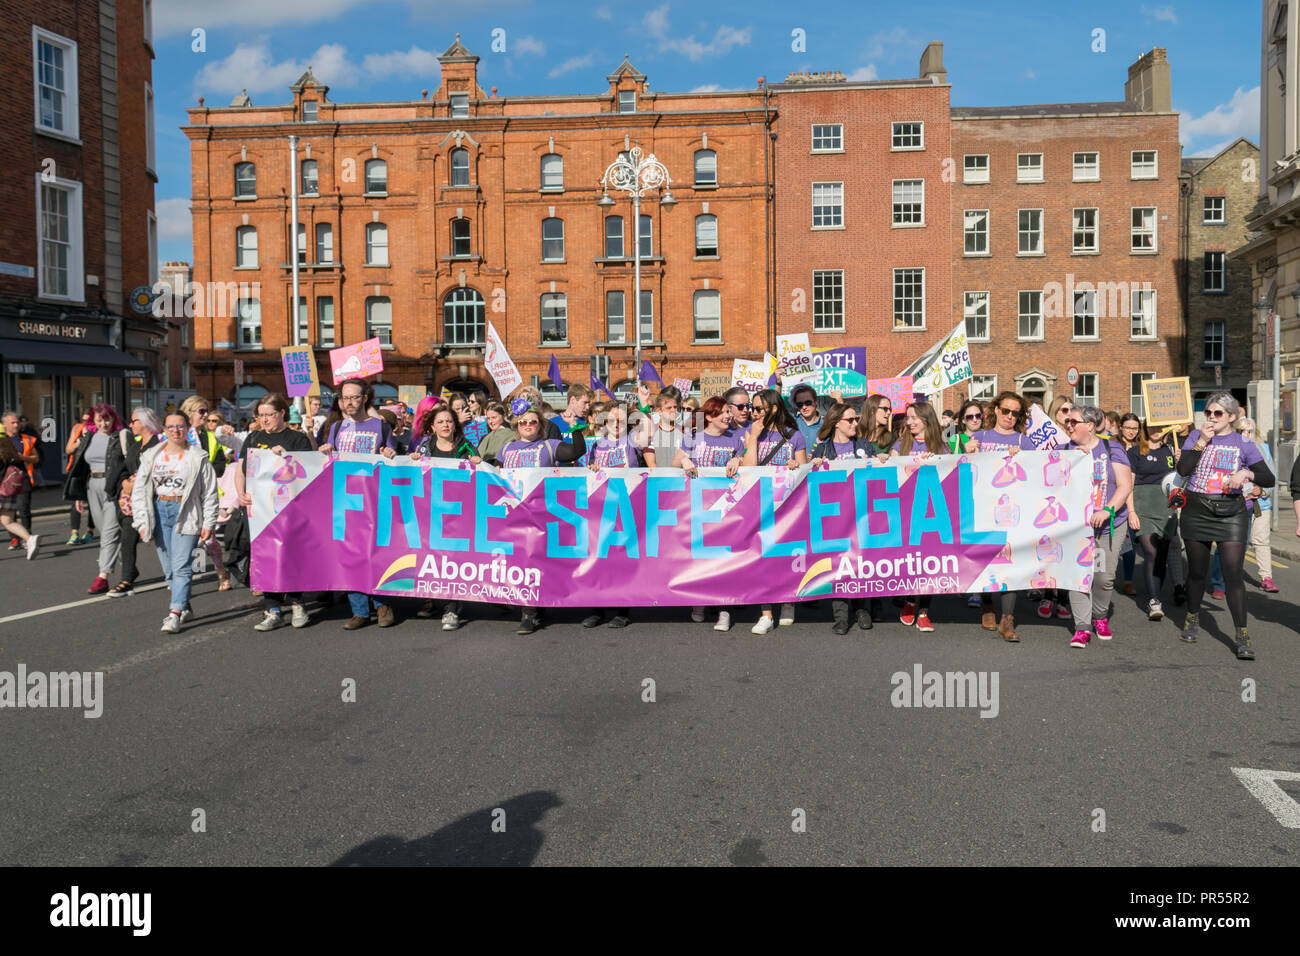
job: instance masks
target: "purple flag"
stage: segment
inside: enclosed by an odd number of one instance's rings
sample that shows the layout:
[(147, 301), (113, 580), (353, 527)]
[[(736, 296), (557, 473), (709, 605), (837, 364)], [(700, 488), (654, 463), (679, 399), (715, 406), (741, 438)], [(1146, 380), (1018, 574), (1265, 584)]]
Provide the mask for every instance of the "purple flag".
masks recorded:
[(603, 382), (593, 373), (590, 380), (590, 388), (594, 391), (604, 392), (612, 402), (614, 398), (612, 394)]
[(552, 353), (548, 370), (548, 376), (558, 390), (563, 390), (564, 386), (561, 377), (558, 361), (556, 356)]
[(657, 372), (653, 364), (650, 360), (644, 360), (641, 367), (640, 376), (641, 381), (655, 381), (662, 387), (666, 384)]

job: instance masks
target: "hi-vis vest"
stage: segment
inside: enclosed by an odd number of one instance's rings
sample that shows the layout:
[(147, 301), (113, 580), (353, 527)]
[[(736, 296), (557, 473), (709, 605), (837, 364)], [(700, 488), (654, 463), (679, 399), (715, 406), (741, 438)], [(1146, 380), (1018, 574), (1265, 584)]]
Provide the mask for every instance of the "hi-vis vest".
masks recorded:
[[(21, 452), (24, 456), (36, 454), (37, 443), (37, 439), (29, 435), (21, 434)], [(34, 485), (34, 473), (35, 463), (27, 462), (25, 466), (29, 478)]]

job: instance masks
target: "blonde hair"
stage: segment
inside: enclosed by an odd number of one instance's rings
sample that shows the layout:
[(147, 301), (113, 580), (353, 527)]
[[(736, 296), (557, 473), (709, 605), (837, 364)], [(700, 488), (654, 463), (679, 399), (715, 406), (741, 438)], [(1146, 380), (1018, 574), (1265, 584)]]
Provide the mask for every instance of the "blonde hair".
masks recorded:
[(196, 394), (190, 396), (183, 401), (180, 406), (180, 412), (186, 417), (187, 421), (191, 418), (200, 407), (210, 407), (210, 403), (206, 399)]

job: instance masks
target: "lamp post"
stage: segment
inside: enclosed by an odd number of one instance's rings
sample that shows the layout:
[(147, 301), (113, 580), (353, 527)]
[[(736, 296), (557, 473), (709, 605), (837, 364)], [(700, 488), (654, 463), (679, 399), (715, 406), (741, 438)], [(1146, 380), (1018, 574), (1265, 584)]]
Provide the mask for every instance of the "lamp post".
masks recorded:
[(671, 181), (667, 168), (652, 153), (644, 157), (639, 145), (620, 154), (618, 159), (607, 167), (600, 181), (604, 193), (597, 205), (607, 210), (616, 204), (609, 194), (609, 188), (630, 194), (633, 202), (634, 282), (634, 326), (635, 344), (634, 357), (635, 377), (639, 380), (641, 365), (640, 294), (640, 267), (641, 263), (639, 226), (641, 200), (648, 191), (662, 187), (663, 193), (659, 201), (661, 206), (672, 207), (676, 202), (667, 186)]

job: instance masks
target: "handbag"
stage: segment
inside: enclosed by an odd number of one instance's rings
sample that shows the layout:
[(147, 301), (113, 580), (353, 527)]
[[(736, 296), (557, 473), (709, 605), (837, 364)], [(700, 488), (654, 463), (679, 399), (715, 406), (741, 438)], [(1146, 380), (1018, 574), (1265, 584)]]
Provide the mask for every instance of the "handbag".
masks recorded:
[(19, 465), (9, 465), (4, 472), (3, 478), (0, 482), (0, 497), (12, 498), (17, 496), (23, 491), (26, 478), (26, 471)]

